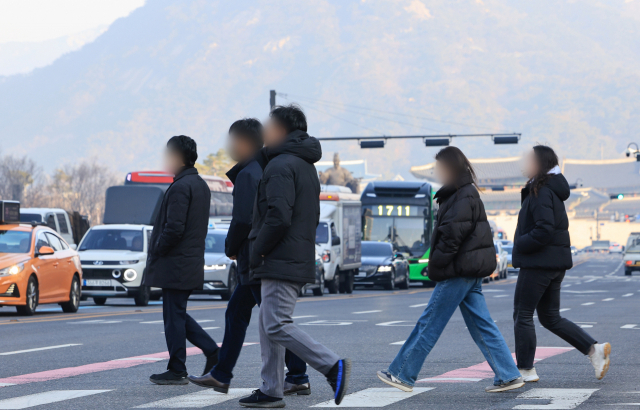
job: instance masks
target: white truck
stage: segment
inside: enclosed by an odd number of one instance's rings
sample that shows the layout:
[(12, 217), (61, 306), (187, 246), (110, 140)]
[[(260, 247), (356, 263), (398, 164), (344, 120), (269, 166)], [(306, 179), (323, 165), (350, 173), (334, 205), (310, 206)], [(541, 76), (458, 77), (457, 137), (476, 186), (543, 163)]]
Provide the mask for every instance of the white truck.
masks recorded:
[(362, 207), (359, 195), (333, 187), (322, 186), (322, 191), (320, 195), (320, 219), (316, 233), (316, 248), (323, 261), (324, 266), (325, 286), (331, 293), (352, 293), (353, 289), (354, 279), (361, 265), (361, 229)]

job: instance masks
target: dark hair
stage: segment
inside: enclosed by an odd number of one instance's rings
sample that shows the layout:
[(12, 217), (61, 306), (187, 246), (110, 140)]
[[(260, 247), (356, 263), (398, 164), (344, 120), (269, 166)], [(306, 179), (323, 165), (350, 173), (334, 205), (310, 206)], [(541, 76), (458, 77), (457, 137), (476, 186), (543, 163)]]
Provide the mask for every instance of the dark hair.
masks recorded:
[(234, 122), (229, 129), (229, 134), (243, 138), (250, 141), (252, 143), (259, 149), (263, 147), (263, 138), (262, 125), (259, 120), (252, 118), (244, 118)]
[(286, 129), (287, 133), (290, 133), (294, 131), (299, 130), (306, 132), (307, 128), (306, 116), (300, 107), (294, 103), (286, 106), (275, 106), (270, 113), (270, 117), (276, 121)]
[(181, 154), (184, 164), (189, 167), (193, 167), (198, 157), (197, 150), (197, 145), (195, 141), (191, 138), (185, 135), (181, 135), (172, 137), (167, 143), (167, 148), (180, 154)]
[(449, 146), (440, 150), (435, 157), (436, 161), (442, 161), (451, 172), (455, 175), (455, 179), (457, 180), (465, 174), (469, 174), (473, 183), (477, 188), (477, 177), (472, 165), (468, 159), (459, 148), (453, 146)]
[(534, 154), (539, 168), (538, 174), (528, 181), (531, 185), (532, 190), (535, 196), (537, 196), (540, 188), (545, 185), (549, 178), (548, 172), (555, 167), (559, 165), (558, 157), (552, 148), (544, 145), (538, 145), (533, 147)]

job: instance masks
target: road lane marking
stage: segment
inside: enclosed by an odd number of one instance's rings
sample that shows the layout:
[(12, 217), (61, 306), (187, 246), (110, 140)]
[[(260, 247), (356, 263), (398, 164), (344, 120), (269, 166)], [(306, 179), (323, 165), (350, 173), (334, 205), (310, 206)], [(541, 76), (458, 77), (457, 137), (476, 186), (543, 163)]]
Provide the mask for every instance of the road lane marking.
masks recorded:
[(411, 308), (424, 307), (428, 305), (428, 303), (421, 303), (423, 304), (419, 304), (408, 306)]
[(37, 348), (23, 350), (15, 351), (10, 352), (0, 353), (0, 356), (18, 354), (31, 352), (47, 350), (54, 349), (69, 347), (76, 346), (80, 346), (83, 344), (63, 344), (65, 345), (60, 345), (52, 346)]
[(587, 306), (595, 304), (595, 302), (588, 302), (587, 303), (583, 303), (580, 305), (584, 306)]
[(571, 310), (571, 308), (563, 308), (559, 310), (559, 312), (563, 312)]
[(639, 329), (637, 324), (627, 324), (622, 326), (621, 325), (621, 329)]
[(164, 323), (164, 320), (157, 320), (155, 321), (148, 321), (140, 322), (140, 324), (157, 324)]
[(317, 317), (317, 315), (306, 315), (302, 316), (296, 316), (292, 317), (292, 319), (296, 319), (309, 318)]
[(435, 389), (431, 387), (424, 388), (415, 386), (412, 392), (404, 392), (392, 387), (390, 388), (368, 388), (345, 396), (343, 400), (339, 406), (335, 405), (333, 400), (323, 402), (310, 407), (349, 407), (372, 408), (384, 407), (417, 395)]
[(615, 299), (616, 298), (606, 298), (601, 301), (611, 301)]
[(55, 390), (24, 396), (8, 399), (0, 400), (0, 409), (5, 410), (25, 409), (37, 406), (59, 402), (68, 400), (102, 393), (112, 391), (110, 390)]
[(383, 311), (381, 310), (372, 310), (370, 311), (366, 311), (354, 312), (351, 313), (355, 314), (361, 314), (378, 313)]
[[(488, 378), (494, 377), (494, 373), (488, 363), (486, 361), (475, 365), (450, 371), (437, 376), (418, 380), (418, 382), (454, 383), (469, 382), (476, 382)], [(535, 362), (537, 362), (575, 349), (564, 347), (537, 347), (535, 354)]]
[(415, 325), (413, 324), (400, 324), (403, 323), (407, 323), (407, 321), (392, 321), (388, 322), (385, 322), (376, 324), (376, 326), (406, 326), (415, 327)]
[(302, 323), (299, 325), (312, 326), (337, 326), (352, 325), (354, 321), (329, 320), (316, 320), (318, 321), (314, 321)]
[(136, 408), (202, 408), (250, 395), (254, 389), (250, 388), (231, 388), (227, 394), (219, 393), (212, 390), (204, 390), (193, 393), (178, 396), (149, 403), (133, 407)]
[(609, 291), (603, 290), (588, 290), (582, 291), (566, 290), (562, 290), (562, 292), (566, 293), (581, 294), (585, 294), (602, 293), (606, 293)]
[(504, 292), (504, 290), (494, 289), (482, 289), (483, 294), (484, 293), (489, 292)]
[(600, 389), (573, 389), (535, 388), (520, 394), (515, 399), (545, 400), (549, 400), (549, 404), (523, 404), (515, 406), (513, 409), (523, 410), (534, 409), (574, 409), (587, 400), (595, 392)]
[(390, 343), (390, 345), (405, 345), (403, 344), (407, 341), (406, 340), (402, 340), (404, 341), (401, 341)]
[(629, 294), (622, 295), (622, 297), (629, 297), (635, 295), (632, 293), (627, 293)]
[(196, 320), (197, 323), (204, 323), (213, 322), (216, 320)]
[(498, 295), (494, 296), (494, 298), (498, 298), (507, 297), (510, 295)]
[(213, 330), (221, 328), (219, 327), (205, 327), (201, 329), (205, 330)]

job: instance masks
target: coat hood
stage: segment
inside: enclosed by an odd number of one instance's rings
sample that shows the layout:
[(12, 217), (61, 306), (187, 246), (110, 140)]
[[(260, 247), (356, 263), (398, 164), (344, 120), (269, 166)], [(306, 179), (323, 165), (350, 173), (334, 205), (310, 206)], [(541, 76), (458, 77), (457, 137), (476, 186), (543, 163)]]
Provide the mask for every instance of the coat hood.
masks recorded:
[(320, 160), (322, 156), (322, 151), (320, 142), (315, 138), (310, 136), (304, 131), (297, 130), (287, 135), (286, 140), (280, 145), (271, 149), (267, 148), (267, 153), (269, 160), (281, 154), (289, 154), (300, 158), (311, 164), (313, 164)]
[[(549, 176), (548, 180), (544, 186), (548, 187), (550, 189), (557, 195), (560, 200), (564, 202), (569, 198), (570, 194), (570, 187), (566, 179), (563, 174), (559, 173), (557, 174), (553, 174)], [(527, 184), (527, 185), (522, 191), (521, 197), (523, 201), (530, 194), (531, 188), (531, 184)]]

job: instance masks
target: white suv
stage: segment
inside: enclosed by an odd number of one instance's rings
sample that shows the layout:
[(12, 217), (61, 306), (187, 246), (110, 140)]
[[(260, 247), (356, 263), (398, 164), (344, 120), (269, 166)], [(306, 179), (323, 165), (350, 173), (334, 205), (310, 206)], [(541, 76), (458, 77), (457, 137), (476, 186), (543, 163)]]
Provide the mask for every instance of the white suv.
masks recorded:
[(86, 234), (79, 245), (78, 250), (83, 271), (82, 298), (92, 297), (96, 304), (103, 305), (109, 297), (134, 298), (136, 306), (147, 306), (150, 300), (158, 300), (161, 295), (161, 290), (157, 288), (151, 288), (141, 285), (145, 273), (147, 258), (147, 253), (152, 227), (147, 225), (111, 224), (92, 227)]

